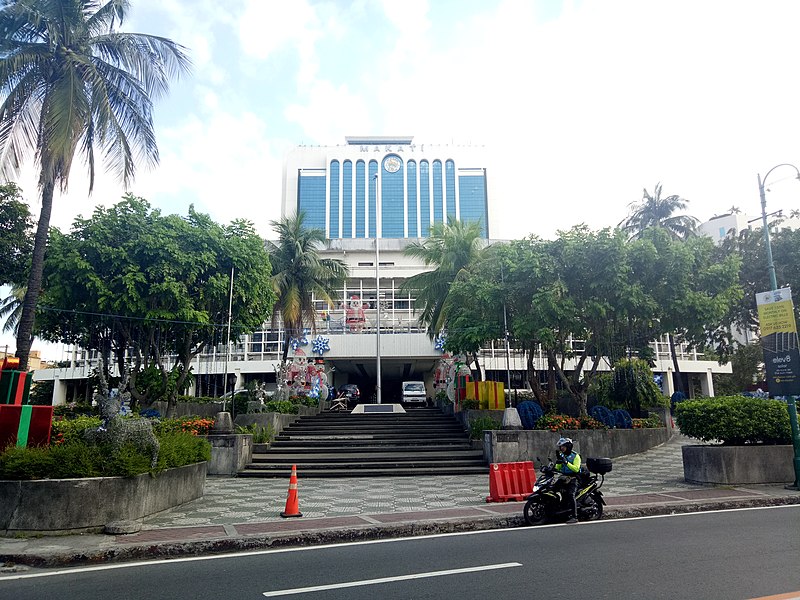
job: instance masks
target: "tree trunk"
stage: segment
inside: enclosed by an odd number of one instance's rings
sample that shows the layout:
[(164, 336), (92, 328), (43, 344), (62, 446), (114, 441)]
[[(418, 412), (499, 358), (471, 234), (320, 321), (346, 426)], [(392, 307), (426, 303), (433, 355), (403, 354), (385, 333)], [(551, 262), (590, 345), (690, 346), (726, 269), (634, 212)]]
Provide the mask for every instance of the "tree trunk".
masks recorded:
[(477, 374), (478, 381), (483, 381), (484, 377), (482, 371), (479, 361), (477, 353), (472, 353), (472, 360), (475, 366), (475, 370)]
[(27, 371), (31, 347), (33, 339), (33, 329), (35, 317), (35, 312), (42, 285), (45, 251), (49, 232), (49, 224), (51, 216), (55, 183), (49, 182), (43, 186), (41, 211), (36, 231), (30, 272), (16, 339), (16, 355), (20, 360), (20, 370)]
[(668, 334), (669, 347), (674, 369), (673, 377), (673, 381), (675, 385), (675, 389), (688, 397), (684, 388), (681, 374), (678, 362), (674, 338), (672, 334)]

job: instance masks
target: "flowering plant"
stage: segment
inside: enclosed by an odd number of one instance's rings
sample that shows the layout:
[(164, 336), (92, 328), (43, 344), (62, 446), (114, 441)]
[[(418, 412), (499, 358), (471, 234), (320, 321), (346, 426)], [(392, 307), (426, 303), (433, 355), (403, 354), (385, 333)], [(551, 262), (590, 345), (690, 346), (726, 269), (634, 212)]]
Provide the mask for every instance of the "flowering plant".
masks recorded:
[(536, 422), (535, 429), (546, 429), (555, 432), (563, 430), (594, 429), (606, 429), (605, 425), (599, 421), (591, 417), (583, 417), (577, 418), (562, 414), (548, 413), (539, 418)]

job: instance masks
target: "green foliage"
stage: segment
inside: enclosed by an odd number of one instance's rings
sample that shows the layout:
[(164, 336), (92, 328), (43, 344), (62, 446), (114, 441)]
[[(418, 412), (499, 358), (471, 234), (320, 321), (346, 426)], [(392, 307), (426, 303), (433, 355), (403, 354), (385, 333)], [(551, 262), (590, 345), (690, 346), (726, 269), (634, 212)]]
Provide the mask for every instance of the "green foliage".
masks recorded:
[(266, 403), (266, 410), (269, 412), (274, 412), (286, 414), (298, 414), (299, 410), (299, 405), (288, 400), (272, 400)]
[[(0, 478), (10, 480), (128, 476), (150, 472), (150, 455), (141, 452), (131, 445), (124, 445), (116, 451), (107, 446), (86, 444), (76, 439), (68, 442), (47, 447), (28, 447), (24, 448), (10, 447), (0, 454)], [(160, 450), (157, 467), (152, 472), (157, 473), (166, 469), (210, 460), (210, 445), (205, 439), (186, 433), (177, 432), (159, 435)]]
[(633, 425), (633, 429), (650, 428), (660, 428), (665, 426), (661, 418), (658, 414), (654, 413), (645, 418), (636, 418), (632, 419)]
[(0, 285), (13, 283), (22, 284), (25, 280), (32, 250), (33, 230), (33, 222), (28, 205), (22, 197), (21, 190), (13, 183), (0, 184), (0, 258)]
[(181, 395), (176, 398), (177, 402), (187, 403), (206, 404), (218, 402), (217, 403), (224, 401), (221, 397), (193, 396)]
[(31, 386), (28, 401), (31, 405), (51, 405), (52, 401), (55, 382), (51, 380), (36, 382)]
[(577, 418), (566, 415), (553, 413), (547, 413), (537, 420), (535, 427), (536, 430), (545, 429), (555, 432), (563, 430), (594, 429), (608, 429), (605, 425), (599, 421), (591, 417), (586, 416)]
[(606, 406), (610, 408), (623, 408), (637, 416), (641, 414), (643, 408), (668, 406), (669, 399), (664, 396), (654, 381), (652, 372), (649, 366), (645, 361), (638, 359), (621, 359), (615, 364), (611, 381), (610, 394), (611, 404)]
[(588, 396), (595, 398), (595, 404), (611, 408), (621, 408), (621, 406), (615, 406), (611, 398), (614, 375), (613, 372), (604, 372), (594, 378), (588, 388)]
[(461, 410), (476, 410), (480, 408), (478, 399), (466, 399), (461, 402)]
[(263, 443), (267, 444), (272, 442), (274, 439), (276, 434), (274, 426), (271, 423), (264, 426), (255, 423), (248, 426), (237, 426), (236, 429), (237, 433), (250, 434), (253, 436), (253, 443)]
[(446, 391), (442, 390), (440, 390), (436, 392), (436, 396), (435, 397), (436, 401), (450, 404), (451, 403), (447, 395)]
[(482, 439), (484, 429), (485, 430), (499, 430), (502, 424), (497, 420), (490, 417), (479, 417), (470, 421), (469, 424), (470, 439), (477, 440)]
[(194, 416), (185, 416), (181, 417), (168, 419), (157, 419), (152, 421), (153, 430), (157, 436), (180, 432), (189, 433), (196, 436), (207, 435), (213, 427), (214, 423), (214, 419)]
[(297, 404), (310, 407), (315, 407), (319, 406), (319, 398), (314, 398), (310, 396), (304, 395), (298, 396), (293, 396), (289, 398), (290, 401)]
[(676, 406), (676, 422), (682, 433), (705, 442), (718, 440), (726, 445), (740, 445), (754, 443), (781, 444), (789, 443), (791, 436), (789, 416), (786, 404), (782, 401), (738, 396), (729, 396), (683, 401)]
[(747, 390), (754, 382), (763, 380), (763, 349), (759, 340), (751, 344), (745, 345), (736, 344), (731, 360), (732, 373), (714, 374), (714, 385), (715, 393), (720, 396), (735, 395)]
[(61, 417), (65, 419), (72, 419), (81, 416), (86, 416), (99, 415), (99, 407), (84, 403), (73, 403), (75, 402), (61, 405), (55, 406), (53, 411), (54, 419)]
[(99, 416), (80, 415), (73, 418), (54, 419), (51, 428), (51, 444), (56, 444), (71, 443), (83, 440), (83, 434), (86, 429), (99, 427), (102, 421)]

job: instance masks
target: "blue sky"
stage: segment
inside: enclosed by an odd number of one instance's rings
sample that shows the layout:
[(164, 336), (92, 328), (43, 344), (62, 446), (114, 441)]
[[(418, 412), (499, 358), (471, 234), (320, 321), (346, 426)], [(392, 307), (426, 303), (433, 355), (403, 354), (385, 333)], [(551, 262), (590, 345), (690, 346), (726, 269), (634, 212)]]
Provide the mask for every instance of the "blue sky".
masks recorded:
[[(340, 145), (346, 135), (413, 135), (418, 143), (468, 143), (487, 146), (491, 184), (490, 217), (493, 238), (516, 238), (533, 233), (547, 238), (582, 221), (597, 229), (619, 223), (630, 205), (661, 181), (664, 194), (678, 194), (689, 200), (688, 212), (703, 221), (736, 205), (746, 214), (759, 214), (757, 175), (784, 161), (800, 165), (800, 35), (800, 3), (790, 0), (668, 0), (541, 1), (415, 0), (333, 0), (135, 0), (123, 29), (164, 35), (187, 47), (194, 63), (193, 73), (173, 86), (170, 95), (155, 106), (161, 165), (151, 172), (140, 171), (131, 190), (164, 211), (185, 214), (190, 203), (223, 223), (235, 217), (250, 217), (264, 237), (272, 236), (268, 221), (279, 218), (283, 155), (296, 144)], [(89, 215), (96, 204), (113, 204), (124, 192), (114, 180), (103, 176), (89, 198), (82, 165), (75, 164), (67, 196), (56, 199), (52, 223), (65, 231), (77, 214)], [(800, 187), (790, 181), (790, 169), (771, 175), (770, 208), (800, 208)], [(38, 205), (34, 177), (20, 179), (30, 203)]]

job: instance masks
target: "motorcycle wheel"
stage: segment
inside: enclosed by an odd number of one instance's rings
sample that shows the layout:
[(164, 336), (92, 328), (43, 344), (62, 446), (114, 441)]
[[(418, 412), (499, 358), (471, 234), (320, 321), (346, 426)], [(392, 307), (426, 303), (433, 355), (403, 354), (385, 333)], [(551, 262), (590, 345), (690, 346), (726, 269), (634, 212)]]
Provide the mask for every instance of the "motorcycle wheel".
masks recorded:
[(531, 498), (526, 503), (524, 507), (523, 513), (526, 524), (531, 526), (544, 524), (546, 522), (547, 518), (546, 510), (544, 505), (539, 498)]
[(603, 505), (593, 493), (587, 497), (583, 504), (581, 511), (582, 521), (588, 521), (598, 520), (602, 517), (603, 511)]

